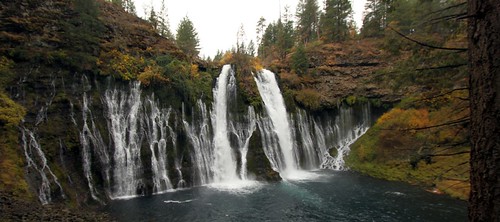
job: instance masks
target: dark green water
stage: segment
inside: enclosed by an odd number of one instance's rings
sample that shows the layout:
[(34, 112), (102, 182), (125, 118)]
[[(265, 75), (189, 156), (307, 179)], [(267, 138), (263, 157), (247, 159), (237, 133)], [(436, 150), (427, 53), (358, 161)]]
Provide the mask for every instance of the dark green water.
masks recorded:
[(317, 171), (314, 179), (299, 181), (291, 181), (272, 184), (255, 184), (246, 188), (232, 189), (223, 189), (211, 187), (200, 187), (158, 195), (127, 200), (116, 200), (109, 205), (107, 211), (120, 221), (292, 221), (441, 221), (467, 221), (467, 203), (442, 195), (437, 195), (426, 192), (421, 188), (397, 182), (384, 181), (349, 172)]

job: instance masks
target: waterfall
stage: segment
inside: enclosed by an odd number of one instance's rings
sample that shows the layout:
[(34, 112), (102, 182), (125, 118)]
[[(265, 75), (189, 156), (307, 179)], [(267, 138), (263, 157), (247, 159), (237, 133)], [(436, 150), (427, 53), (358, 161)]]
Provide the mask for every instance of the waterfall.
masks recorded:
[[(89, 108), (89, 99), (85, 91), (83, 98), (83, 104), (82, 108), (83, 118), (83, 128), (80, 134), (80, 139), (82, 147), (82, 161), (83, 165), (84, 175), (87, 180), (88, 187), (92, 198), (102, 203), (102, 202), (98, 196), (98, 192), (94, 185), (94, 180), (92, 176), (91, 169), (91, 165), (92, 159), (91, 154), (91, 150), (97, 151), (98, 155), (101, 159), (101, 162), (107, 163), (103, 167), (104, 174), (108, 183), (109, 183), (109, 157), (107, 153), (106, 147), (100, 133), (97, 129), (95, 125), (91, 111)], [(89, 116), (90, 120), (91, 128), (89, 126)]]
[[(169, 138), (174, 138), (168, 135), (173, 131), (169, 129), (169, 120), (171, 109), (160, 109), (154, 99), (154, 95), (146, 100), (148, 106), (143, 109), (147, 110), (149, 108), (150, 113), (146, 112), (145, 115), (146, 135), (151, 153), (151, 166), (153, 173), (153, 193), (160, 193), (173, 188), (172, 184), (168, 176), (167, 153), (167, 143)], [(174, 145), (175, 145), (175, 139), (171, 139)]]
[(256, 129), (256, 115), (253, 107), (249, 105), (247, 109), (248, 111), (248, 115), (246, 120), (247, 121), (243, 123), (234, 121), (231, 122), (231, 133), (237, 137), (237, 143), (240, 153), (240, 163), (241, 161), (240, 170), (240, 175), (239, 175), (242, 180), (247, 180), (247, 158), (249, 142), (251, 137)]
[[(161, 104), (154, 94), (142, 96), (139, 82), (131, 83), (128, 89), (108, 88), (99, 102), (103, 104), (108, 136), (105, 141), (99, 129), (96, 114), (92, 109), (89, 83), (84, 90), (82, 104), (82, 123), (80, 135), (83, 174), (92, 198), (101, 203), (102, 197), (101, 187), (105, 189), (105, 193), (112, 199), (144, 195), (148, 191), (155, 194), (179, 188), (212, 184), (216, 187), (226, 189), (240, 188), (251, 184), (247, 177), (247, 157), (250, 139), (258, 127), (260, 133), (262, 148), (273, 169), (286, 179), (308, 178), (304, 170), (326, 169), (345, 170), (344, 157), (349, 153), (349, 146), (367, 130), (371, 123), (369, 105), (362, 106), (362, 113), (355, 112), (353, 107), (340, 107), (338, 112), (321, 115), (312, 115), (306, 111), (299, 109), (293, 113), (288, 113), (274, 74), (266, 70), (256, 74), (255, 80), (265, 108), (265, 113), (257, 113), (251, 105), (244, 109), (238, 104), (237, 85), (235, 74), (227, 64), (222, 70), (213, 89), (213, 104), (207, 105), (200, 98), (194, 106), (187, 109), (182, 104), (182, 110), (176, 111)], [(55, 176), (40, 163), (36, 169), (42, 168), (46, 179), (42, 176), (42, 185), (40, 189), (40, 199), (42, 203), (50, 202), (51, 191), (48, 187), (58, 183)], [(25, 131), (25, 150), (39, 150), (34, 135)], [(187, 148), (190, 160), (182, 163)], [(72, 111), (70, 116), (73, 124), (78, 125)], [(43, 108), (40, 115), (40, 121), (46, 120)], [(337, 149), (337, 155), (330, 156), (330, 149)], [(189, 178), (184, 178), (183, 172), (190, 171)], [(187, 163), (193, 164), (185, 169), (181, 168)], [(27, 161), (31, 166), (37, 161)], [(169, 175), (176, 175), (173, 182)]]
[(362, 106), (361, 121), (356, 122), (354, 111), (352, 108), (340, 108), (340, 113), (336, 120), (336, 128), (337, 139), (336, 144), (337, 152), (337, 156), (322, 163), (322, 168), (325, 168), (339, 170), (345, 170), (345, 164), (344, 157), (349, 153), (351, 145), (368, 130), (371, 125), (371, 115), (370, 104), (367, 103)]
[(217, 80), (216, 86), (213, 90), (214, 103), (213, 104), (212, 124), (214, 131), (214, 159), (213, 166), (214, 178), (214, 182), (219, 183), (237, 180), (238, 178), (236, 171), (236, 159), (230, 144), (228, 134), (228, 114), (227, 116), (228, 109), (227, 105), (228, 97), (228, 91), (235, 87), (234, 81), (229, 81), (229, 77), (233, 77), (234, 74), (231, 69), (230, 65), (225, 65), (222, 70)]
[(190, 124), (186, 118), (184, 105), (182, 109), (182, 120), (186, 134), (192, 147), (191, 155), (194, 171), (193, 173), (194, 185), (203, 185), (209, 183), (213, 175), (211, 170), (212, 162), (212, 137), (209, 114), (210, 114), (205, 105), (201, 100), (198, 100), (197, 104), (198, 112), (197, 116), (193, 111), (192, 116), (193, 120)]
[(43, 205), (50, 203), (52, 199), (53, 194), (52, 190), (51, 185), (56, 185), (59, 189), (60, 194), (64, 199), (65, 196), (61, 185), (58, 180), (58, 179), (49, 166), (46, 156), (37, 140), (35, 133), (25, 128), (21, 128), (22, 136), (21, 140), (27, 164), (27, 168), (36, 171), (38, 174), (34, 176), (39, 180), (40, 184), (38, 191), (38, 197), (40, 201)]
[[(279, 172), (285, 176), (292, 174), (299, 169), (295, 158), (294, 149), (294, 142), (288, 118), (288, 114), (285, 107), (284, 100), (273, 73), (267, 70), (263, 70), (257, 74), (255, 78), (259, 92), (265, 105), (267, 115), (268, 115), (272, 124), (272, 128), (278, 138), (279, 147), (275, 146), (271, 148), (266, 148), (272, 157), (273, 164), (279, 171)], [(266, 131), (270, 130), (270, 124), (266, 122)], [(265, 135), (265, 137), (270, 137), (270, 135)]]
[(113, 158), (114, 162), (113, 171), (113, 181), (112, 198), (120, 198), (134, 196), (138, 194), (138, 189), (142, 182), (140, 178), (142, 168), (140, 147), (142, 139), (139, 134), (138, 125), (140, 121), (141, 97), (140, 84), (137, 82), (132, 85), (129, 93), (117, 89), (111, 90), (107, 90), (105, 94), (104, 99), (107, 110), (108, 127), (114, 150)]

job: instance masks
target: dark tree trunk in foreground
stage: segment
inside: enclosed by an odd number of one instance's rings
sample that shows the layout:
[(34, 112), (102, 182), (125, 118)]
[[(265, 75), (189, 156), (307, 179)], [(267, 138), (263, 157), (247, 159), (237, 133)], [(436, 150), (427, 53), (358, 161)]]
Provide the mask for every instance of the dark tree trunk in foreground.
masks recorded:
[(469, 58), (471, 97), (471, 138), (472, 142), (471, 157), (471, 193), (469, 201), (469, 220), (474, 221), (500, 221), (500, 0), (469, 0), (468, 5), (470, 18), (469, 23)]

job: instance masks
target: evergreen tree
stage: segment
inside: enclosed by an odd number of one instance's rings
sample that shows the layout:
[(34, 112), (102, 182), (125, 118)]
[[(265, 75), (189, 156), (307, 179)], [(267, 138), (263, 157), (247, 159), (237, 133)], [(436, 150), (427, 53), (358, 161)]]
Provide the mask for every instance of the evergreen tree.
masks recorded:
[(303, 75), (307, 73), (308, 65), (308, 61), (307, 56), (305, 52), (304, 46), (301, 41), (299, 44), (297, 45), (295, 53), (292, 56), (292, 70), (296, 72), (295, 73), (299, 75)]
[(245, 54), (246, 53), (245, 38), (245, 33), (243, 24), (242, 23), (237, 33), (237, 46), (236, 44), (237, 53), (241, 53)]
[(247, 50), (246, 50), (248, 55), (253, 56), (251, 57), (255, 56), (255, 51), (256, 53), (254, 41), (252, 40), (251, 39), (248, 45)]
[(165, 4), (165, 0), (162, 0), (160, 15), (158, 17), (158, 25), (157, 29), (159, 34), (164, 37), (170, 39), (174, 39), (172, 32), (171, 32), (169, 23), (167, 9)]
[(297, 21), (298, 19), (297, 29), (299, 40), (305, 43), (316, 40), (318, 36), (319, 29), (318, 25), (319, 15), (319, 8), (317, 4), (316, 0), (300, 0), (296, 11)]
[(260, 45), (264, 34), (265, 29), (265, 23), (266, 21), (264, 17), (260, 17), (259, 21), (257, 23), (256, 31), (257, 41), (257, 45)]
[(197, 57), (199, 53), (199, 42), (198, 35), (190, 19), (186, 16), (181, 21), (177, 30), (176, 42), (180, 49), (184, 51), (187, 55), (193, 57)]
[(334, 41), (337, 42), (346, 40), (349, 36), (349, 20), (352, 16), (352, 9), (351, 4), (349, 0), (327, 0), (325, 7), (325, 14), (322, 15), (321, 20), (321, 26), (322, 36), (326, 41), (330, 42)]
[(121, 0), (123, 1), (122, 3), (122, 7), (128, 12), (135, 15), (136, 13), (136, 11), (134, 3), (132, 0)]
[(272, 49), (271, 48), (276, 42), (276, 38), (277, 34), (275, 26), (272, 22), (271, 24), (268, 25), (263, 35), (262, 40), (259, 46), (259, 56), (261, 57), (265, 57), (268, 55), (268, 51)]
[(383, 30), (387, 27), (388, 23), (388, 15), (393, 9), (394, 4), (394, 0), (367, 0), (365, 7), (365, 16), (363, 22), (362, 35), (366, 37), (380, 36), (383, 35)]

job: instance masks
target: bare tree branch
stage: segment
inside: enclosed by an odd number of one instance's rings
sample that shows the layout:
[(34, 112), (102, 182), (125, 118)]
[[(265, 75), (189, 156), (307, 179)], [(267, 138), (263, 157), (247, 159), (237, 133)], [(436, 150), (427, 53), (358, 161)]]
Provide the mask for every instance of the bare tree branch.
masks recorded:
[(430, 48), (443, 50), (447, 50), (458, 51), (463, 52), (469, 50), (466, 48), (456, 48), (442, 47), (430, 45), (426, 43), (415, 40), (405, 35), (391, 27), (387, 27), (390, 29), (395, 32), (402, 37), (419, 45)]

